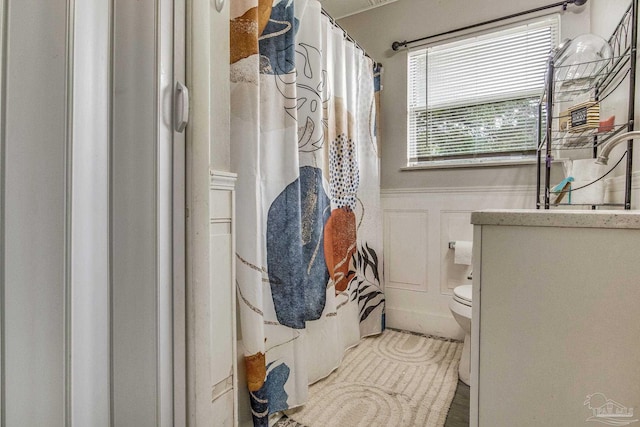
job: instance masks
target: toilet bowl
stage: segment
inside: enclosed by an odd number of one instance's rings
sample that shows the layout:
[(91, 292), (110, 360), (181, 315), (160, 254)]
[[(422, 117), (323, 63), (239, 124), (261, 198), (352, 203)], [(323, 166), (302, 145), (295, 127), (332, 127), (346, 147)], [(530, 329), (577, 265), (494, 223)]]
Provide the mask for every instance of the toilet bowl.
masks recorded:
[(449, 307), (454, 317), (465, 333), (464, 342), (459, 368), (459, 379), (466, 384), (470, 386), (470, 348), (471, 344), (470, 340), (471, 328), (472, 304), (472, 285), (463, 285), (456, 287), (453, 291), (453, 297), (449, 303)]

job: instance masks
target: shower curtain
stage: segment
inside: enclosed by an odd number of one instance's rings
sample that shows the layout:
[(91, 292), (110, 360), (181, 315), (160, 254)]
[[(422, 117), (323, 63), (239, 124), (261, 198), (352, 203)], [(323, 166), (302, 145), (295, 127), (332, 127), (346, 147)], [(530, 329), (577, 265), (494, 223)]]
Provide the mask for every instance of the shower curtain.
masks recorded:
[(379, 192), (379, 159), (375, 131), (376, 101), (374, 63), (321, 13), (320, 3), (314, 0), (231, 0), (231, 158), (233, 170), (237, 172), (237, 278), (241, 331), (254, 425), (267, 427), (269, 414), (304, 404), (307, 398), (308, 385), (326, 376), (339, 365), (345, 350), (358, 343), (361, 337), (380, 333), (384, 328), (384, 296), (382, 286), (382, 226)]

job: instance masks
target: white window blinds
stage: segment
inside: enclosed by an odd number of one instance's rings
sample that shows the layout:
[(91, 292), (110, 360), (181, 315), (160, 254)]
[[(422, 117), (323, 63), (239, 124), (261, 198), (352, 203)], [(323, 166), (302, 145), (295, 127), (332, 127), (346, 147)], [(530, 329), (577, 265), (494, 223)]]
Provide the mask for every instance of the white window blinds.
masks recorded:
[(551, 49), (557, 45), (559, 21), (558, 15), (535, 20), (515, 27), (410, 52), (408, 58), (408, 159), (410, 165), (424, 161), (524, 153), (535, 151), (538, 129), (538, 103), (544, 86), (547, 58)]

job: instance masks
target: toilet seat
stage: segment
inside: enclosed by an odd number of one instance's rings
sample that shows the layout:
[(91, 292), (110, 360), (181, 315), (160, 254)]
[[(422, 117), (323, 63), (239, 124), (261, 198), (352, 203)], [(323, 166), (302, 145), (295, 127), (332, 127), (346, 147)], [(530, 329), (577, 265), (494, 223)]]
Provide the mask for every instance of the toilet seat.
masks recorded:
[(470, 307), (472, 306), (472, 285), (464, 285), (456, 287), (453, 291), (454, 297), (454, 301), (467, 306)]

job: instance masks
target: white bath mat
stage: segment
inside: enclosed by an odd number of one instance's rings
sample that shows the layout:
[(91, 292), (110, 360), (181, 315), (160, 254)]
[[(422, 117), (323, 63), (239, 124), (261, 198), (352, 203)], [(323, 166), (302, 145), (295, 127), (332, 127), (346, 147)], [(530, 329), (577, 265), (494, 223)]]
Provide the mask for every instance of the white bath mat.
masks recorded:
[(387, 427), (391, 426), (404, 427), (443, 427), (456, 388), (458, 379), (458, 367), (463, 343), (443, 339), (433, 338), (388, 329), (380, 336), (363, 339), (358, 346), (348, 351), (340, 367), (328, 377), (310, 386), (308, 403), (302, 407), (287, 412), (289, 419), (282, 420), (277, 426), (336, 427)]

